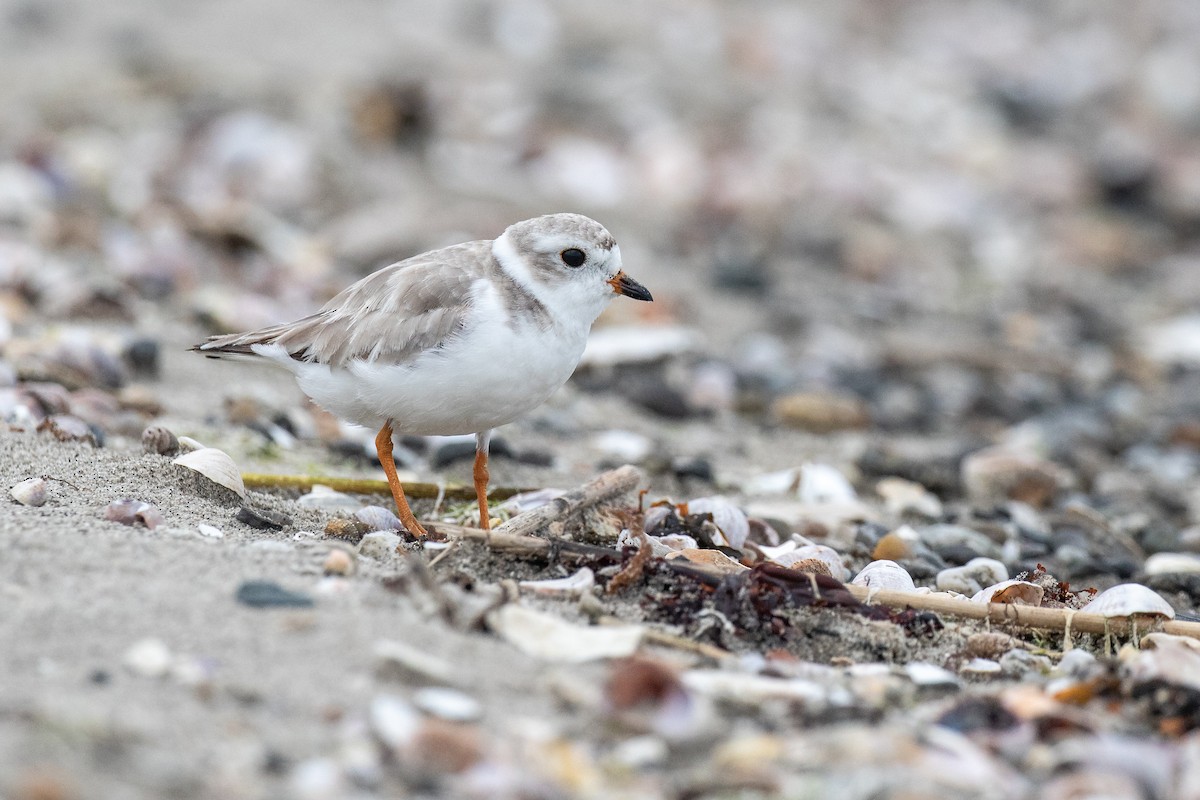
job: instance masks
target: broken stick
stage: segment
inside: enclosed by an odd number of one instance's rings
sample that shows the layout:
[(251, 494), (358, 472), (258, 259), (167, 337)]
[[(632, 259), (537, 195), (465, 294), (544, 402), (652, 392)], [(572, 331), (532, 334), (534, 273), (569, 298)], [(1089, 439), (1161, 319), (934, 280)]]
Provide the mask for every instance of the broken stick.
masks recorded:
[(499, 534), (518, 536), (531, 535), (582, 510), (633, 490), (642, 480), (641, 472), (630, 464), (604, 473), (587, 483), (556, 498), (544, 505), (514, 517), (500, 525), (492, 533), (493, 538)]

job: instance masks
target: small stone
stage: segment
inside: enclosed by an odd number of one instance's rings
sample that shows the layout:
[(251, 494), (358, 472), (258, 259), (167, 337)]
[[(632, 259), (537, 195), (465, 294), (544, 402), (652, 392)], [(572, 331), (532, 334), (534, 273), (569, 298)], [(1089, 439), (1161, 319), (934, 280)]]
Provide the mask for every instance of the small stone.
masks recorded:
[(780, 398), (773, 404), (773, 411), (778, 420), (791, 427), (818, 433), (825, 433), (840, 430), (865, 428), (871, 420), (866, 405), (858, 396), (825, 392), (798, 392)]
[(943, 506), (939, 498), (919, 483), (896, 477), (886, 477), (877, 482), (876, 491), (884, 501), (884, 506), (888, 513), (897, 516), (916, 515), (932, 519), (941, 518), (943, 511)]
[(168, 647), (162, 640), (155, 638), (146, 638), (136, 642), (127, 650), (123, 659), (124, 665), (132, 672), (143, 677), (160, 678), (166, 675), (170, 669), (173, 661), (172, 655)]
[(333, 518), (327, 524), (323, 533), (328, 537), (346, 541), (353, 544), (358, 544), (364, 535), (375, 529), (371, 526), (356, 519)]
[(355, 563), (353, 556), (345, 550), (338, 548), (334, 548), (329, 551), (325, 558), (323, 565), (324, 574), (329, 575), (348, 576), (354, 573)]
[(378, 560), (386, 560), (395, 555), (402, 541), (398, 535), (389, 531), (376, 531), (367, 534), (362, 537), (358, 545), (358, 554)]
[(39, 507), (45, 504), (48, 498), (48, 486), (46, 481), (39, 477), (22, 480), (10, 489), (10, 494), (14, 500), (24, 506)]
[(236, 593), (236, 598), (239, 603), (255, 608), (278, 607), (310, 607), (314, 605), (313, 600), (306, 595), (288, 590), (271, 581), (246, 581), (240, 585)]
[(292, 524), (291, 518), (282, 513), (247, 505), (243, 505), (234, 518), (253, 528), (261, 530), (280, 530)]
[(1000, 663), (994, 660), (981, 658), (974, 658), (958, 669), (960, 674), (972, 678), (987, 679), (998, 677), (1004, 673)]
[(945, 569), (938, 573), (936, 580), (936, 587), (942, 591), (951, 591), (968, 596), (972, 596), (989, 586), (1008, 580), (1008, 570), (1002, 562), (994, 559), (981, 557), (973, 559), (963, 566)]
[(1045, 508), (1057, 494), (1072, 485), (1072, 478), (1069, 472), (1059, 465), (1026, 453), (997, 446), (979, 450), (965, 457), (961, 467), (963, 483), (969, 496), (980, 502), (995, 502), (1010, 499), (1021, 501), (1037, 508)]

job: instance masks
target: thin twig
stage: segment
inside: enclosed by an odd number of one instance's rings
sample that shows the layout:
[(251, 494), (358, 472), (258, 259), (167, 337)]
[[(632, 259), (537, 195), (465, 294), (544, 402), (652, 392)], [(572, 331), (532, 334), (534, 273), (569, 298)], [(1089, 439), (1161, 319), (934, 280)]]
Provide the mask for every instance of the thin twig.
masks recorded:
[(552, 500), (548, 503), (523, 514), (519, 514), (496, 528), (493, 532), (493, 538), (500, 534), (523, 536), (533, 534), (586, 508), (633, 490), (643, 479), (637, 467), (627, 465), (601, 474), (591, 481)]
[[(353, 494), (376, 495), (390, 495), (390, 485), (384, 480), (322, 476), (244, 473), (242, 477), (246, 488), (258, 489), (310, 491), (314, 485), (325, 485), (336, 491)], [(466, 501), (477, 499), (472, 486), (456, 486), (444, 487), (436, 483), (416, 482), (404, 482), (404, 491), (409, 498), (422, 499), (437, 499), (441, 493), (447, 500)], [(488, 497), (492, 500), (504, 500), (514, 495), (532, 490), (527, 488), (497, 487), (489, 490)]]
[(1126, 618), (1108, 618), (1092, 613), (1082, 613), (1072, 609), (1043, 607), (996, 603), (983, 604), (968, 600), (905, 591), (879, 590), (848, 584), (845, 588), (862, 602), (931, 611), (939, 614), (1013, 624), (1025, 628), (1057, 631), (1125, 635), (1136, 631), (1141, 634), (1156, 630), (1200, 639), (1200, 623), (1171, 620), (1148, 620), (1144, 617), (1135, 624)]
[(433, 531), (456, 539), (480, 543), (497, 552), (524, 557), (549, 559), (554, 555), (589, 561), (602, 561), (610, 563), (619, 563), (622, 555), (614, 549), (565, 540), (504, 533), (495, 528), (490, 531), (440, 522), (430, 522), (426, 526)]

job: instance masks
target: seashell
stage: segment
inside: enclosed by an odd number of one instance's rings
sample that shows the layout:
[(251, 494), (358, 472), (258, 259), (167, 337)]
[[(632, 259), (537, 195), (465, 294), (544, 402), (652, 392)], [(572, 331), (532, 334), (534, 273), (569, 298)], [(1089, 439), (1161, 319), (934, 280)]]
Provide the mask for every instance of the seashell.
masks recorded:
[(297, 504), (304, 508), (332, 511), (338, 511), (350, 508), (358, 509), (361, 503), (353, 497), (335, 490), (328, 486), (314, 483), (309, 493), (300, 497), (296, 500)]
[(1152, 554), (1146, 559), (1143, 569), (1145, 575), (1150, 576), (1179, 573), (1200, 573), (1200, 555), (1192, 553), (1166, 552)]
[(884, 559), (870, 562), (855, 576), (851, 583), (873, 589), (912, 591), (915, 585), (909, 573), (893, 561)]
[(403, 527), (398, 517), (387, 508), (375, 505), (371, 505), (362, 508), (354, 513), (354, 519), (368, 526), (370, 531), (382, 531), (399, 530)]
[(800, 501), (807, 504), (842, 503), (854, 503), (858, 498), (854, 488), (842, 473), (832, 466), (816, 463), (809, 463), (801, 466), (798, 493)]
[(48, 484), (43, 478), (35, 477), (17, 483), (10, 490), (10, 494), (14, 500), (24, 506), (39, 507), (45, 504), (48, 498)]
[(164, 521), (160, 511), (153, 505), (134, 499), (123, 499), (111, 503), (105, 508), (104, 519), (131, 526), (140, 523), (153, 530)]
[(654, 505), (647, 509), (643, 516), (643, 531), (648, 534), (651, 534), (669, 518), (676, 513), (674, 507), (667, 504)]
[(519, 493), (510, 497), (496, 507), (496, 510), (505, 511), (514, 516), (542, 506), (563, 495), (564, 491), (560, 489), (545, 488), (532, 491)]
[(511, 603), (487, 613), (486, 619), (488, 626), (503, 639), (523, 652), (547, 661), (563, 663), (581, 663), (599, 659), (629, 656), (637, 650), (646, 631), (643, 627), (632, 625), (619, 625), (600, 627), (574, 624), (553, 615)]
[(568, 597), (581, 595), (591, 590), (595, 583), (593, 571), (586, 566), (570, 576), (557, 579), (520, 581), (518, 584), (519, 588), (537, 594)]
[(714, 544), (740, 550), (744, 545), (749, 533), (749, 522), (744, 512), (726, 498), (718, 496), (698, 498), (686, 503), (687, 514), (711, 514), (715, 525), (720, 532), (723, 541), (718, 541), (714, 536)]
[(1040, 606), (1044, 593), (1043, 587), (1027, 581), (1013, 580), (1005, 580), (985, 588), (976, 593), (972, 598), (972, 602), (987, 603), (1004, 603), (1021, 605)]
[(227, 454), (216, 448), (203, 447), (177, 457), (172, 463), (185, 467), (202, 475), (214, 483), (229, 489), (245, 499), (246, 491), (239, 469), (233, 459)]
[(959, 567), (949, 568), (939, 572), (936, 579), (936, 587), (942, 591), (951, 591), (970, 596), (978, 593), (985, 587), (997, 584), (1008, 579), (1008, 570), (1002, 562), (990, 558), (978, 557)]
[(669, 553), (665, 557), (669, 560), (680, 560), (685, 561), (694, 566), (700, 571), (720, 577), (747, 571), (749, 568), (731, 558), (718, 550), (702, 549), (686, 549)]
[(419, 731), (421, 723), (421, 715), (405, 698), (391, 694), (381, 694), (372, 699), (368, 711), (370, 727), (375, 736), (386, 746), (394, 750), (402, 750), (408, 747)]
[(891, 515), (900, 516), (907, 514), (914, 514), (931, 519), (941, 518), (943, 511), (943, 506), (939, 498), (919, 483), (896, 477), (886, 477), (877, 482), (875, 488), (877, 493), (883, 499), (885, 510)]
[(206, 445), (188, 436), (179, 436), (178, 441), (180, 448), (184, 453), (205, 449)]
[(180, 451), (180, 442), (172, 432), (164, 426), (153, 425), (146, 428), (142, 434), (141, 440), (143, 451), (149, 454), (174, 455)]
[(832, 548), (824, 545), (808, 544), (778, 555), (770, 560), (783, 566), (794, 567), (800, 562), (811, 560), (819, 561), (827, 566), (829, 575), (841, 581), (845, 581), (849, 576), (849, 571), (845, 566), (839, 553)]
[(1081, 613), (1092, 613), (1108, 618), (1123, 618), (1148, 616), (1172, 619), (1176, 616), (1173, 607), (1164, 599), (1152, 590), (1140, 584), (1127, 583), (1114, 586), (1102, 592), (1081, 609)]
[(225, 535), (223, 531), (216, 527), (211, 525), (201, 523), (197, 525), (197, 529), (201, 536), (208, 538), (218, 539), (222, 539)]

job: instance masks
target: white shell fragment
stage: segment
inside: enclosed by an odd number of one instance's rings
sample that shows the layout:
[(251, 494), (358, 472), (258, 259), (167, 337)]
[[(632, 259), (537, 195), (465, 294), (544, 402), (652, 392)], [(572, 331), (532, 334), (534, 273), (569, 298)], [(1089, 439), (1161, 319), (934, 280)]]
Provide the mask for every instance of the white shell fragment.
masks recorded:
[(427, 714), (452, 722), (469, 722), (477, 720), (482, 716), (483, 707), (477, 699), (459, 689), (437, 686), (430, 686), (416, 690), (413, 694), (412, 701), (416, 707)]
[(360, 507), (360, 502), (352, 496), (335, 490), (328, 486), (315, 483), (309, 493), (300, 497), (296, 501), (299, 506), (306, 508), (334, 511)]
[(502, 638), (523, 652), (547, 661), (566, 663), (579, 663), (606, 658), (617, 658), (630, 655), (636, 651), (642, 640), (644, 629), (638, 626), (582, 626), (567, 622), (555, 616), (515, 604), (508, 604), (489, 613), (487, 619), (488, 626)]
[(213, 482), (231, 490), (244, 499), (246, 492), (244, 483), (237, 465), (229, 455), (217, 448), (205, 447), (184, 454), (174, 459), (172, 463), (185, 467), (199, 473)]
[(972, 598), (972, 602), (985, 603), (1004, 603), (1021, 605), (1040, 606), (1044, 593), (1044, 588), (1031, 582), (1016, 580), (1005, 580), (985, 588), (976, 593)]
[(820, 561), (828, 566), (832, 577), (843, 582), (849, 577), (849, 571), (845, 566), (839, 553), (832, 548), (825, 545), (810, 544), (802, 546), (769, 558), (769, 560), (780, 565), (790, 567), (800, 562), (812, 559)]
[(870, 562), (857, 574), (850, 583), (875, 589), (910, 591), (915, 590), (915, 584), (909, 573), (893, 561), (884, 559)]
[(1160, 552), (1152, 555), (1147, 558), (1143, 568), (1145, 575), (1151, 576), (1180, 573), (1188, 574), (1200, 572), (1200, 554), (1176, 552)]
[(749, 533), (749, 524), (745, 513), (726, 498), (718, 496), (698, 498), (687, 503), (688, 514), (711, 514), (715, 525), (723, 536), (723, 541), (717, 541), (714, 536), (714, 543), (740, 550), (744, 545)]
[(398, 517), (388, 509), (375, 505), (370, 505), (362, 508), (354, 513), (354, 518), (367, 525), (374, 531), (390, 531), (402, 529), (402, 524)]
[(1175, 616), (1175, 611), (1169, 603), (1154, 591), (1140, 584), (1120, 584), (1102, 592), (1081, 609), (1081, 613), (1092, 613), (1108, 618), (1125, 618), (1135, 616), (1160, 616), (1172, 620)]
[(10, 494), (14, 500), (24, 506), (39, 507), (45, 504), (48, 498), (47, 482), (39, 476), (18, 482), (10, 490)]
[(521, 590), (543, 595), (564, 597), (579, 596), (590, 591), (595, 584), (593, 571), (586, 566), (570, 576), (556, 579), (520, 581), (518, 585)]

